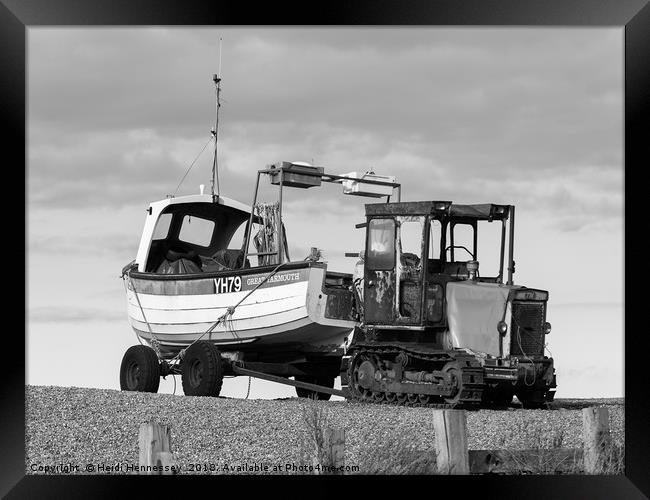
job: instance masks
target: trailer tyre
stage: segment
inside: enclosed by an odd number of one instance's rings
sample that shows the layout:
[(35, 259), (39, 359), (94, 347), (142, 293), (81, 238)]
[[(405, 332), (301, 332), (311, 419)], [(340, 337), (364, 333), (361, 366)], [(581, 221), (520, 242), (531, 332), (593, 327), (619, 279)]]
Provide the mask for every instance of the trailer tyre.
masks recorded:
[(124, 355), (122, 361), (120, 371), (120, 386), (122, 391), (132, 391), (156, 393), (158, 391), (160, 380), (160, 366), (158, 358), (154, 350), (150, 347), (143, 345), (137, 345), (129, 348)]
[[(335, 378), (325, 377), (319, 378), (304, 376), (294, 376), (295, 380), (297, 381), (314, 384), (326, 387), (333, 388), (334, 386)], [(328, 400), (331, 398), (331, 394), (318, 392), (307, 389), (296, 387), (296, 392), (298, 397), (322, 400)]]
[(198, 341), (187, 348), (181, 362), (182, 383), (184, 394), (190, 396), (218, 396), (222, 387), (224, 367), (220, 353), (214, 344), (208, 341)]

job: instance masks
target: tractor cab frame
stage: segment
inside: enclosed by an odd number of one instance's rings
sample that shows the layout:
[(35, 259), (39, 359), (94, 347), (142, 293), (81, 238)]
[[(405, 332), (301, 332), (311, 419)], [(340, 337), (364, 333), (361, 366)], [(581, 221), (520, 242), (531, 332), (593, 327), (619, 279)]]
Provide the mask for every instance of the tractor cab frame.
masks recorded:
[[(508, 278), (506, 283), (511, 286), (514, 269), (514, 206), (492, 204), (458, 205), (448, 201), (428, 201), (366, 205), (367, 226), (364, 280), (364, 322), (378, 329), (421, 331), (431, 327), (446, 327), (445, 300), (445, 290), (447, 282), (472, 279), (480, 282), (503, 283), (506, 242), (509, 248), (507, 263)], [(478, 268), (478, 243), (479, 222), (501, 224), (498, 275), (489, 277), (481, 277)], [(455, 237), (460, 224), (472, 229), (471, 247), (458, 245)], [(404, 242), (407, 226), (412, 240), (418, 243), (417, 253), (405, 251)], [(507, 232), (508, 221), (510, 228)]]

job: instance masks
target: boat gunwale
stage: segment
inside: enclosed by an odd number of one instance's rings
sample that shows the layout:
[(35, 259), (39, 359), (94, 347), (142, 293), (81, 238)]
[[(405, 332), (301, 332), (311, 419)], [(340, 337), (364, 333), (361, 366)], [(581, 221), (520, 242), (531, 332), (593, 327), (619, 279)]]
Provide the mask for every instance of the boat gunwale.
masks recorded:
[[(229, 269), (199, 273), (177, 274), (168, 274), (145, 272), (133, 270), (129, 273), (131, 278), (140, 280), (159, 281), (181, 281), (190, 280), (209, 279), (227, 276), (238, 276), (271, 273), (278, 265), (270, 265), (268, 266), (260, 266), (247, 268)], [(321, 262), (305, 261), (299, 261), (295, 262), (289, 262), (282, 265), (277, 272), (289, 270), (308, 268), (326, 268), (326, 264)], [(344, 273), (335, 273), (338, 274), (346, 274)]]

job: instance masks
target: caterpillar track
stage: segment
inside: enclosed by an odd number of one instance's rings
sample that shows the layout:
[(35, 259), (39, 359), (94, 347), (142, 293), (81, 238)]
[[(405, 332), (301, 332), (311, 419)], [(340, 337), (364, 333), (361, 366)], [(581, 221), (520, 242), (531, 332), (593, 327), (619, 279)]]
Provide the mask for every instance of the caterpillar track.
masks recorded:
[[(348, 366), (348, 390), (351, 399), (379, 404), (389, 404), (414, 407), (425, 407), (443, 409), (461, 409), (476, 410), (480, 408), (484, 387), (484, 371), (478, 359), (473, 355), (463, 350), (444, 351), (424, 346), (406, 346), (402, 344), (378, 344), (357, 343)], [(412, 392), (392, 392), (389, 387), (400, 380), (382, 379), (382, 373), (394, 373), (394, 369), (387, 372), (381, 368), (399, 365), (403, 368), (396, 371), (405, 373), (410, 368), (420, 369), (421, 377), (434, 377), (433, 373), (440, 372), (449, 375), (430, 383), (402, 381), (398, 386), (403, 390), (413, 386)], [(364, 375), (369, 369), (375, 380), (369, 382)], [(439, 390), (442, 394), (425, 394), (426, 390)]]

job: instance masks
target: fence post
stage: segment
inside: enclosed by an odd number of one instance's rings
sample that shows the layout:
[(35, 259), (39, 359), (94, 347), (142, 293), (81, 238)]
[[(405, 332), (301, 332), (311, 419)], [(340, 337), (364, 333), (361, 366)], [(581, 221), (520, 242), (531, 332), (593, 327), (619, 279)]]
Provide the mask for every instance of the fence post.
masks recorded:
[(605, 462), (605, 457), (610, 444), (609, 413), (607, 408), (603, 407), (591, 407), (583, 409), (583, 414), (584, 466), (585, 474), (596, 474), (603, 473), (603, 469)]
[[(173, 465), (173, 455), (171, 452), (171, 432), (169, 426), (160, 424), (153, 422), (141, 423), (139, 431), (139, 463), (140, 467), (156, 466), (169, 466)], [(167, 471), (163, 470), (156, 471), (152, 470), (148, 470), (141, 471), (141, 474), (174, 474), (171, 469)]]
[[(340, 467), (343, 468), (345, 463), (345, 429), (338, 429), (326, 428), (325, 438), (326, 446), (329, 451), (331, 459), (331, 466), (337, 469)], [(334, 470), (330, 474), (343, 474), (343, 471)]]
[(433, 416), (437, 461), (437, 469), (440, 474), (459, 475), (470, 474), (467, 436), (466, 415), (464, 410), (435, 410)]
[[(315, 453), (313, 456), (312, 463), (314, 467), (314, 474), (318, 475), (321, 474), (325, 475), (342, 474), (342, 471), (330, 470), (323, 470), (323, 467), (329, 467), (336, 468), (344, 466), (345, 456), (345, 430), (341, 429), (335, 429), (328, 427), (323, 430), (322, 439), (323, 437), (322, 448), (320, 450), (317, 443)], [(317, 464), (320, 467), (316, 468)]]

